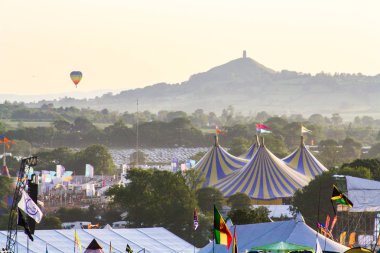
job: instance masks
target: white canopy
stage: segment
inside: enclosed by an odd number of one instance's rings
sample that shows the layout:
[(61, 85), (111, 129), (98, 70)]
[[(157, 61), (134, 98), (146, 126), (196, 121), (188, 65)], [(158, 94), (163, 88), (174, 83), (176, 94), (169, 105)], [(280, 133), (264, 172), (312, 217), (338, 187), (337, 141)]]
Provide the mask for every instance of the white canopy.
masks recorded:
[(347, 189), (348, 193), (348, 198), (353, 202), (353, 208), (348, 209), (351, 212), (380, 212), (380, 182), (372, 180), (364, 179), (350, 176), (346, 176)]

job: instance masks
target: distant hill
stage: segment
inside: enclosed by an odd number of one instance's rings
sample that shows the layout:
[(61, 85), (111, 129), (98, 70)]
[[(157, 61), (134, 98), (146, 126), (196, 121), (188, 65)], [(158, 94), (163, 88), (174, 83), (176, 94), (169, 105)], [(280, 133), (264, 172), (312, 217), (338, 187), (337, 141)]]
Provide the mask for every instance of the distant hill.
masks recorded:
[(333, 75), (322, 73), (314, 75), (285, 70), (278, 72), (264, 66), (250, 58), (239, 58), (222, 65), (213, 68), (205, 72), (193, 75), (186, 81), (180, 84), (159, 83), (143, 88), (123, 91), (117, 94), (108, 93), (92, 99), (77, 99), (67, 98), (51, 101), (43, 101), (27, 104), (32, 107), (38, 107), (45, 103), (52, 102), (56, 107), (63, 106), (89, 107), (96, 109), (107, 109), (122, 111), (135, 111), (137, 97), (139, 101), (139, 109), (144, 110), (155, 112), (162, 110), (191, 112), (199, 108), (218, 113), (232, 104), (236, 110), (245, 113), (265, 111), (272, 113), (283, 114), (299, 113), (306, 114), (316, 113), (329, 114), (333, 112), (359, 114), (380, 112), (380, 75), (374, 76), (366, 76), (359, 74), (337, 74)]

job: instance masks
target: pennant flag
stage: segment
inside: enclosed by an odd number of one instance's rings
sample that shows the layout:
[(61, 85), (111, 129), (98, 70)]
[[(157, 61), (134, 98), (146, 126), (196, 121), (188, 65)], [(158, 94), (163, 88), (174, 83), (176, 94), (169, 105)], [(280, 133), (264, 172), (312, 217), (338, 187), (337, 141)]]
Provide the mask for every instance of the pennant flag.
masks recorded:
[(232, 253), (238, 253), (237, 237), (236, 234), (236, 226), (235, 224), (234, 231), (233, 242)]
[(261, 124), (256, 124), (256, 128), (259, 129), (271, 130), (273, 129), (265, 125)]
[(78, 235), (75, 229), (74, 234), (74, 251), (75, 253), (75, 248), (77, 248), (78, 246), (80, 253), (82, 253), (82, 246)]
[(339, 243), (343, 245), (345, 245), (346, 233), (346, 231), (343, 231), (340, 235), (339, 239)]
[(133, 253), (133, 251), (131, 247), (130, 247), (128, 243), (126, 247), (126, 252), (129, 253)]
[(311, 133), (312, 131), (303, 126), (301, 126), (301, 134), (306, 133)]
[(20, 200), (18, 203), (18, 207), (23, 211), (29, 216), (34, 219), (39, 224), (43, 216), (43, 214), (39, 207), (37, 205), (23, 189), (21, 189), (21, 191), (22, 195)]
[(230, 231), (226, 225), (226, 224), (223, 218), (217, 209), (215, 205), (214, 206), (214, 227), (215, 243), (218, 244), (224, 244), (229, 250), (232, 239), (232, 236)]
[(215, 129), (216, 135), (225, 135), (225, 132), (218, 128), (218, 126), (215, 126)]
[(334, 184), (333, 186), (333, 192), (331, 198), (331, 200), (333, 200), (340, 204), (345, 205), (346, 205), (352, 208), (353, 207), (353, 203), (341, 192), (338, 189)]
[(199, 225), (197, 212), (196, 208), (194, 209), (193, 220), (194, 230), (195, 230), (197, 229)]
[(24, 229), (24, 233), (28, 236), (31, 241), (34, 241), (34, 239), (31, 233), (29, 226), (24, 217), (20, 209), (21, 208), (17, 208), (18, 212), (17, 223), (17, 225), (22, 226)]

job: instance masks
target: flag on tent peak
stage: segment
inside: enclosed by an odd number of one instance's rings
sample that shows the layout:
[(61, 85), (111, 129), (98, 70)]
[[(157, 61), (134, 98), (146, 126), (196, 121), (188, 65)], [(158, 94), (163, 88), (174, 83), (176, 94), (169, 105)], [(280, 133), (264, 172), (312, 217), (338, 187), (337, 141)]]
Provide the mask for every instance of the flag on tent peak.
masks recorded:
[(301, 126), (301, 134), (306, 133), (311, 133), (312, 131), (303, 126)]
[(272, 128), (269, 127), (265, 125), (261, 124), (256, 124), (256, 131), (259, 135), (260, 134), (272, 133)]
[(271, 130), (273, 129), (265, 125), (261, 124), (256, 124), (256, 128), (260, 129)]
[(270, 130), (262, 129), (258, 128), (256, 129), (257, 133), (261, 134), (265, 134), (272, 133), (272, 131)]
[(225, 132), (221, 130), (218, 126), (215, 126), (215, 129), (216, 135), (225, 135)]

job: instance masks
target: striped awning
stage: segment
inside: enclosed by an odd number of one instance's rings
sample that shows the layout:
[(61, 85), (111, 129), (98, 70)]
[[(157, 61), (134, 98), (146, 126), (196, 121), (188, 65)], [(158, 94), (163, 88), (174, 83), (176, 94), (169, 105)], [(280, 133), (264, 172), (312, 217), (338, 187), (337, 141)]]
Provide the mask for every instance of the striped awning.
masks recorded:
[(236, 157), (228, 153), (225, 149), (220, 146), (216, 139), (215, 145), (209, 149), (209, 150), (200, 160), (194, 167), (195, 170), (199, 172), (199, 178), (204, 178), (205, 180), (203, 184), (204, 187), (212, 186), (220, 180), (224, 178), (231, 173), (242, 168), (242, 167), (248, 163), (248, 160)]
[(256, 142), (250, 146), (250, 148), (243, 154), (238, 157), (245, 159), (250, 160), (253, 158), (253, 157), (258, 148), (259, 144), (259, 141), (257, 135), (256, 137)]
[(305, 146), (303, 141), (303, 137), (301, 137), (301, 143), (299, 147), (291, 154), (288, 156), (282, 159), (287, 165), (296, 170), (300, 173), (308, 177), (313, 178), (318, 175), (322, 174), (324, 171), (328, 171), (328, 169), (315, 158), (310, 151)]
[(267, 200), (280, 198), (291, 197), (296, 190), (308, 184), (310, 179), (286, 165), (283, 161), (274, 155), (262, 144), (260, 144), (259, 148), (250, 162), (246, 164), (243, 168), (229, 175), (214, 186), (222, 192), (227, 197), (228, 197), (237, 193), (246, 193), (251, 199)]

